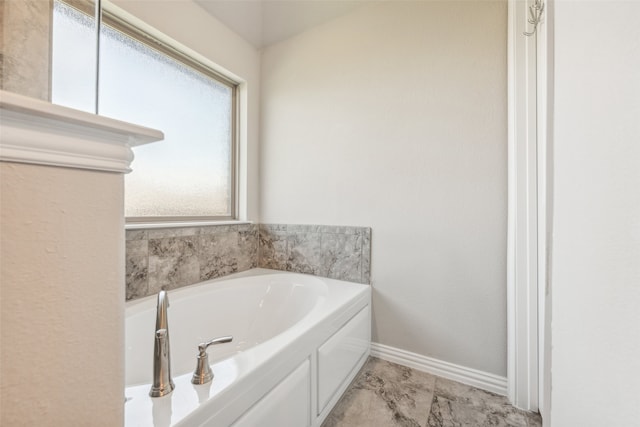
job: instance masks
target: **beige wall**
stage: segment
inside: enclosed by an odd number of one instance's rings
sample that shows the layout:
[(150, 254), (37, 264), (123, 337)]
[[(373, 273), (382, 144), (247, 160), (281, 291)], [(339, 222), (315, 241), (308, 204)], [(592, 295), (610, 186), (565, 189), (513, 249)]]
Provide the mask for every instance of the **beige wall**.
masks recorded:
[(372, 226), (373, 335), (373, 341), (499, 375), (506, 375), (506, 127), (506, 1), (427, 2), (384, 2), (368, 6), (264, 50), (262, 68), (262, 105), (260, 209), (262, 222)]
[(119, 174), (2, 162), (0, 166), (0, 344), (0, 384), (1, 394), (0, 426), (68, 425), (115, 426), (123, 424), (124, 261), (123, 176)]
[(589, 2), (559, 1), (555, 3), (554, 108), (553, 149), (554, 153), (553, 254), (551, 281), (552, 306), (551, 395), (551, 426), (638, 426), (640, 422), (640, 240), (640, 29), (640, 2), (595, 1)]
[[(0, 425), (80, 425), (111, 426), (121, 425), (124, 417), (123, 394), (124, 251), (123, 176), (119, 174), (2, 162), (0, 169)], [(5, 0), (2, 5), (3, 60), (2, 67), (2, 89), (43, 100), (49, 100), (49, 66), (50, 0)]]

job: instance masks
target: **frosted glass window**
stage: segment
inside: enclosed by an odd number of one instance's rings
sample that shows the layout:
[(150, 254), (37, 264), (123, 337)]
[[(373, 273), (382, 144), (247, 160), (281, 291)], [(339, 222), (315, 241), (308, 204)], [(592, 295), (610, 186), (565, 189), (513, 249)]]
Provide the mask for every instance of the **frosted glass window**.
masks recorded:
[[(100, 35), (100, 55), (97, 91), (97, 114), (162, 130), (166, 136), (164, 141), (134, 148), (133, 172), (125, 176), (125, 214), (130, 221), (174, 219), (233, 218), (235, 201), (234, 162), (235, 85), (203, 65), (168, 47), (113, 16), (104, 12)], [(95, 110), (96, 74), (96, 57), (91, 62), (74, 54), (96, 46), (95, 19), (84, 11), (77, 10), (60, 0), (54, 1), (52, 95), (54, 102), (87, 111)]]
[(192, 217), (196, 216), (227, 217), (232, 216), (233, 88), (199, 72), (117, 30), (103, 26), (102, 34), (99, 91), (99, 114), (159, 129), (165, 133), (165, 141), (135, 148), (135, 159), (132, 165), (133, 172), (125, 177), (125, 213), (127, 217)]
[[(96, 22), (95, 17), (71, 7), (60, 1), (53, 1), (52, 32), (52, 50), (51, 99), (53, 103), (92, 113), (96, 113), (96, 67), (97, 63)], [(86, 5), (88, 10), (92, 10), (93, 5), (87, 1)]]

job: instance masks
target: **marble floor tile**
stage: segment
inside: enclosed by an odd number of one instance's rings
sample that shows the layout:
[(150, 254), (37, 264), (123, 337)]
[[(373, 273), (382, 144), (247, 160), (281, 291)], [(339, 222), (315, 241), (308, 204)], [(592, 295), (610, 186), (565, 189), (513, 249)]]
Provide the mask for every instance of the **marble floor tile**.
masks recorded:
[(324, 422), (322, 427), (396, 427), (481, 427), (485, 426), (508, 427), (541, 427), (541, 420), (538, 414), (518, 410), (510, 405), (505, 397), (469, 386), (371, 357)]
[(448, 399), (435, 394), (427, 423), (428, 427), (483, 427), (487, 426), (504, 427), (526, 427), (541, 426), (540, 420), (536, 420), (534, 416), (514, 408), (506, 408), (500, 411), (492, 409), (489, 407), (478, 407), (458, 401)]
[(325, 421), (323, 427), (389, 426), (412, 427), (425, 427), (429, 409), (433, 396), (435, 377), (431, 375), (372, 357), (366, 363), (359, 374)]
[(480, 409), (486, 409), (500, 411), (511, 407), (506, 396), (503, 396), (483, 390), (461, 383), (443, 378), (438, 378), (435, 387), (435, 395), (454, 401), (459, 402), (472, 407)]
[(467, 385), (442, 378), (437, 378), (435, 388), (433, 401), (428, 421), (428, 427), (480, 426), (519, 427), (536, 427), (542, 425), (539, 415), (517, 409), (510, 405), (506, 397), (502, 396)]

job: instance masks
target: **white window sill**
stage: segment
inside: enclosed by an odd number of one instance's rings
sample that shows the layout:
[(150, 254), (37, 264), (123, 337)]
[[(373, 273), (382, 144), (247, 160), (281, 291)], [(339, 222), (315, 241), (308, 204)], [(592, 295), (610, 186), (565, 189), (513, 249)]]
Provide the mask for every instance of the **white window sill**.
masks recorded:
[(254, 221), (226, 220), (222, 221), (200, 221), (178, 222), (161, 222), (139, 223), (131, 223), (125, 224), (125, 230), (155, 229), (170, 228), (195, 227), (225, 225), (233, 225), (252, 224)]

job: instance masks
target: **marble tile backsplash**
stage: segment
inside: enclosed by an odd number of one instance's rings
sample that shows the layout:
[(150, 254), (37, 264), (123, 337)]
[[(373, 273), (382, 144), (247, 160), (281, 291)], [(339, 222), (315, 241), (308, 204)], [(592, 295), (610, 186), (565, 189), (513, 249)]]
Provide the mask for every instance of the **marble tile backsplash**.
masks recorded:
[(371, 229), (366, 227), (327, 226), (317, 225), (299, 225), (259, 224), (259, 267), (303, 273), (360, 283), (369, 283), (370, 277), (371, 235)]
[(310, 225), (240, 224), (197, 227), (137, 230), (126, 230), (126, 299), (130, 300), (154, 294), (163, 289), (169, 290), (257, 267), (304, 273), (361, 283), (369, 283), (371, 247), (371, 229), (362, 227), (326, 226)]
[(254, 224), (139, 230), (126, 230), (126, 299), (130, 300), (157, 293), (161, 289), (168, 290), (258, 267), (258, 225)]

